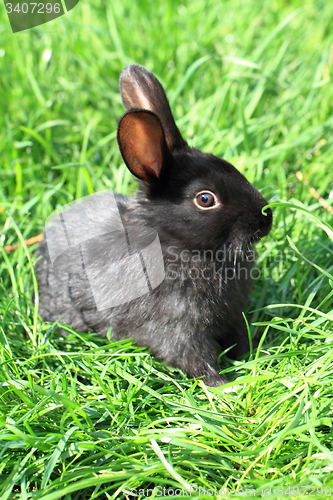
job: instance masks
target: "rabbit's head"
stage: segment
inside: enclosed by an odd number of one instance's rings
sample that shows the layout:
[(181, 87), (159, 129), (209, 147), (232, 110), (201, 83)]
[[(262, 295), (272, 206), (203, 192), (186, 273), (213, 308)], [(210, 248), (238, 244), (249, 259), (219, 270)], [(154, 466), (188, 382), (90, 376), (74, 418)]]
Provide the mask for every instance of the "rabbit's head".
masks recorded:
[(267, 202), (236, 168), (224, 160), (190, 147), (182, 137), (174, 121), (166, 95), (159, 81), (144, 68), (138, 65), (131, 65), (123, 70), (120, 80), (120, 88), (123, 101), (127, 111), (120, 121), (118, 131), (118, 141), (121, 153), (128, 168), (136, 177), (140, 179), (145, 196), (148, 222), (159, 231), (160, 236), (173, 239), (186, 248), (200, 250), (211, 249), (216, 251), (222, 247), (228, 247), (237, 253), (243, 251), (254, 241), (268, 234), (272, 224), (272, 215), (270, 207), (262, 211)]

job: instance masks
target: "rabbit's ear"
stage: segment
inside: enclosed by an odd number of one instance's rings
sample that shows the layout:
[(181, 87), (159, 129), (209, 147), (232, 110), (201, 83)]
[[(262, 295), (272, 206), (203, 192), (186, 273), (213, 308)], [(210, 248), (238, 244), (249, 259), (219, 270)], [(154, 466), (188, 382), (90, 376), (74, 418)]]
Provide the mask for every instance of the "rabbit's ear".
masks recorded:
[(182, 137), (179, 130), (176, 125), (166, 96), (162, 86), (153, 74), (148, 71), (142, 66), (133, 64), (125, 68), (121, 74), (120, 79), (120, 91), (124, 105), (127, 110), (137, 109), (153, 111), (159, 118), (163, 127), (167, 144), (171, 151), (177, 149), (181, 149), (187, 146), (186, 142)]
[(149, 185), (154, 184), (170, 164), (171, 154), (167, 145), (162, 125), (158, 117), (150, 111), (132, 110), (126, 113), (121, 119), (119, 123), (117, 137), (120, 151), (127, 166), (132, 173), (138, 178), (143, 180)]

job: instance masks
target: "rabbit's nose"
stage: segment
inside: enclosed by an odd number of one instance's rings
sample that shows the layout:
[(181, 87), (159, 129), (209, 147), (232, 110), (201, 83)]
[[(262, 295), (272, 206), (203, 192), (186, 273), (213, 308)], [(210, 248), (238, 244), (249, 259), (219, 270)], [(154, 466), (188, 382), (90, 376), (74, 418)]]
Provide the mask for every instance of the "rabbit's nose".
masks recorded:
[(266, 224), (267, 222), (271, 223), (272, 221), (272, 212), (271, 207), (270, 209), (269, 207), (265, 209), (262, 213), (264, 217), (265, 220), (266, 218)]
[(258, 234), (262, 237), (266, 236), (269, 232), (271, 228), (272, 224), (272, 212), (271, 208), (270, 208), (265, 209), (261, 214), (260, 221), (260, 225), (259, 229), (257, 233)]

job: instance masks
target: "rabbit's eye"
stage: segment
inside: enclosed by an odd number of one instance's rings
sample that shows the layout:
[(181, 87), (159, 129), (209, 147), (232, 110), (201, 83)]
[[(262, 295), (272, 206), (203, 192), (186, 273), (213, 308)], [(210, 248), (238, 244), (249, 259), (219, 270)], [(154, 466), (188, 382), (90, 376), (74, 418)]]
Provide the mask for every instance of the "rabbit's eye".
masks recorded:
[(215, 194), (210, 191), (201, 191), (195, 196), (194, 201), (193, 199), (195, 205), (202, 210), (213, 209), (218, 207), (222, 205), (221, 204)]

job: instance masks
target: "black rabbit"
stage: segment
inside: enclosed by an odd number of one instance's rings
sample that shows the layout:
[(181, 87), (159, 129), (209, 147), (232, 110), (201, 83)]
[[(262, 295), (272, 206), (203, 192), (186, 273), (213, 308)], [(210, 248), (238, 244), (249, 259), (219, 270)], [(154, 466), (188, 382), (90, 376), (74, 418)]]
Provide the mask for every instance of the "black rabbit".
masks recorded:
[(40, 298), (40, 315), (47, 321), (61, 320), (79, 331), (93, 330), (105, 335), (112, 326), (112, 339), (134, 338), (138, 345), (147, 346), (156, 357), (172, 366), (180, 368), (191, 377), (203, 376), (206, 385), (217, 386), (227, 382), (219, 373), (217, 357), (224, 350), (230, 348), (229, 355), (236, 358), (248, 352), (249, 344), (242, 311), (246, 309), (254, 263), (253, 242), (268, 234), (272, 224), (272, 210), (261, 211), (267, 202), (242, 174), (226, 161), (188, 146), (177, 128), (162, 86), (152, 74), (138, 64), (124, 68), (120, 80), (121, 95), (127, 111), (120, 121), (118, 129), (119, 148), (127, 167), (140, 181), (140, 190), (135, 199), (107, 192), (98, 193), (66, 209), (47, 226), (46, 237), (37, 250), (39, 258), (36, 265)]

